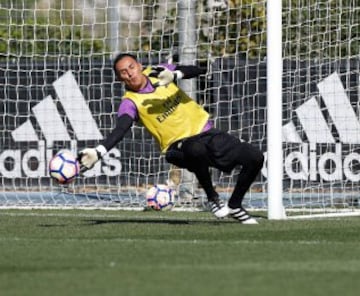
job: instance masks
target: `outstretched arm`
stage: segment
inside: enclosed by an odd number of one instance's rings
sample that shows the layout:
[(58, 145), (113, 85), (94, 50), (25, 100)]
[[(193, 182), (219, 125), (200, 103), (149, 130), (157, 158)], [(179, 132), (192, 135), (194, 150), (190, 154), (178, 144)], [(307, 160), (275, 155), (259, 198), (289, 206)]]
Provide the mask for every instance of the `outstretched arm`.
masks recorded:
[(122, 140), (126, 133), (132, 125), (133, 121), (133, 117), (132, 119), (128, 114), (123, 114), (117, 118), (117, 121), (116, 126), (112, 131), (102, 143), (101, 145), (105, 147), (107, 151), (111, 150), (116, 144)]
[(193, 78), (206, 73), (206, 71), (205, 69), (201, 69), (200, 67), (192, 65), (177, 65), (175, 69), (177, 71), (179, 71), (183, 73), (183, 75), (182, 79), (188, 79)]
[(88, 169), (92, 168), (99, 159), (100, 159), (119, 142), (122, 140), (124, 136), (131, 126), (133, 122), (133, 118), (126, 114), (122, 114), (124, 115), (119, 116), (117, 120), (116, 126), (103, 142), (95, 148), (86, 148), (79, 152), (78, 158), (82, 166)]
[(200, 68), (200, 67), (193, 65), (180, 65), (164, 64), (166, 65), (161, 65), (154, 67), (152, 67), (152, 71), (149, 76), (157, 77), (159, 81), (156, 86), (165, 86), (172, 82), (175, 82), (180, 79), (188, 79), (193, 78), (206, 73), (206, 70)]

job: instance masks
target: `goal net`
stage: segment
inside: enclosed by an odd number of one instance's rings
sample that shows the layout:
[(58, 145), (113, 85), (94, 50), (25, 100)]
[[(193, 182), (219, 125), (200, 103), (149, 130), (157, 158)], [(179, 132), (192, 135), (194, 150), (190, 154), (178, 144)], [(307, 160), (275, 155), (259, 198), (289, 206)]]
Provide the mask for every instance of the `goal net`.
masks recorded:
[[(117, 109), (124, 90), (116, 80), (112, 71), (112, 59), (117, 52), (131, 52), (144, 64), (155, 64), (166, 61), (194, 64), (206, 69), (206, 74), (190, 81), (183, 81), (181, 87), (209, 111), (217, 127), (253, 144), (267, 155), (267, 93), (266, 88), (267, 40), (266, 1), (219, 0), (205, 1), (90, 0), (78, 1), (10, 1), (0, 5), (0, 184), (0, 207), (78, 207), (141, 208), (145, 206), (144, 192), (153, 184), (162, 184), (172, 179), (177, 189), (177, 209), (195, 208), (204, 209), (206, 205), (205, 195), (192, 175), (168, 165), (154, 141), (140, 125), (134, 125), (123, 140), (90, 170), (68, 186), (60, 186), (49, 177), (48, 162), (57, 151), (66, 148), (76, 153), (85, 147), (92, 147), (109, 134), (115, 123)], [(353, 0), (342, 1), (306, 0), (283, 1), (282, 13), (283, 99), (283, 204), (287, 213), (294, 211), (304, 214), (355, 212), (359, 207), (358, 197), (360, 173), (359, 72), (360, 9)], [(266, 210), (268, 206), (267, 164), (246, 196), (243, 204), (251, 210)], [(224, 174), (212, 169), (213, 180), (223, 200), (228, 199), (238, 174), (238, 169), (231, 174)]]
[(308, 1), (306, 6), (300, 1), (283, 1), (283, 114), (284, 181), (284, 204), (289, 208), (300, 209), (309, 214), (353, 212), (359, 208), (358, 194), (359, 190), (359, 145), (360, 141), (359, 106), (359, 57), (357, 51), (360, 39), (359, 22), (360, 8), (352, 1)]

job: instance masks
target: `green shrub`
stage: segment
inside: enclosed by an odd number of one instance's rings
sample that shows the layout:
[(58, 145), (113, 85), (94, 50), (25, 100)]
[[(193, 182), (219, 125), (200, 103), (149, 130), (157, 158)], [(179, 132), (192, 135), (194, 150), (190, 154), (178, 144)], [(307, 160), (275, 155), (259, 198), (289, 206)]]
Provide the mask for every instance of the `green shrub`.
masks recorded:
[(55, 20), (50, 23), (46, 18), (37, 18), (35, 23), (34, 19), (25, 18), (21, 21), (13, 23), (0, 22), (0, 58), (13, 57), (30, 57), (35, 59), (44, 57), (49, 58), (55, 58), (61, 55), (76, 57), (90, 56), (96, 54), (102, 54), (106, 53), (106, 45), (104, 40), (94, 38), (89, 34), (87, 29), (81, 25), (65, 24)]

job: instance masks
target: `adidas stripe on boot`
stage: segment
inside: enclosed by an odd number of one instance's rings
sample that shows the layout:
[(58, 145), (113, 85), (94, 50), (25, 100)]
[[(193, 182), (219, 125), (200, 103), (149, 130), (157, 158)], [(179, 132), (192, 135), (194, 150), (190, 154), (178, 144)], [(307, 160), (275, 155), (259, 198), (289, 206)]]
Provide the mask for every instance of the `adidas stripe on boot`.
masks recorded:
[(225, 218), (229, 213), (229, 209), (221, 200), (217, 198), (217, 199), (207, 201), (210, 208), (210, 211), (218, 218)]
[(235, 209), (229, 208), (229, 213), (231, 217), (239, 221), (240, 223), (245, 224), (258, 224), (258, 223), (244, 208), (240, 207), (241, 208), (233, 208)]

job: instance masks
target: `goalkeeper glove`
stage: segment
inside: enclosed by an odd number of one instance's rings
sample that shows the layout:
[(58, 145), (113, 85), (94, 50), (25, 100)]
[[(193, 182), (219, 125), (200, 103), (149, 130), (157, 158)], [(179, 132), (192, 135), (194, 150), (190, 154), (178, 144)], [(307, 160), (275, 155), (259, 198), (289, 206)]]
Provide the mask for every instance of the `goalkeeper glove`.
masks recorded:
[(101, 159), (107, 152), (106, 148), (102, 145), (100, 145), (95, 148), (86, 148), (79, 152), (78, 157), (78, 159), (82, 167), (86, 169), (91, 169), (99, 159)]
[(175, 80), (180, 79), (184, 76), (182, 72), (178, 70), (172, 71), (166, 68), (167, 67), (158, 66), (156, 67), (152, 67), (152, 70), (148, 76), (155, 77), (159, 80), (154, 86), (156, 87), (159, 86), (165, 86), (172, 82), (177, 81)]

